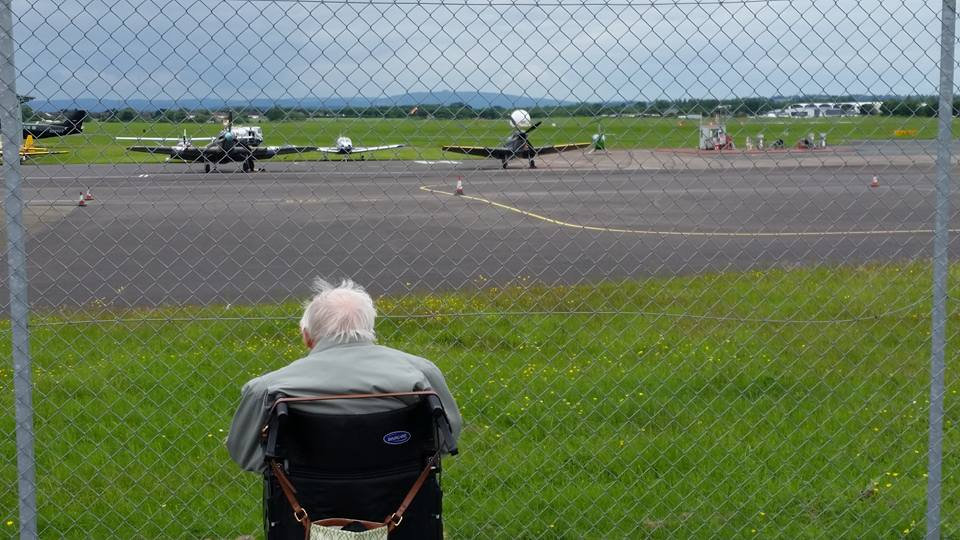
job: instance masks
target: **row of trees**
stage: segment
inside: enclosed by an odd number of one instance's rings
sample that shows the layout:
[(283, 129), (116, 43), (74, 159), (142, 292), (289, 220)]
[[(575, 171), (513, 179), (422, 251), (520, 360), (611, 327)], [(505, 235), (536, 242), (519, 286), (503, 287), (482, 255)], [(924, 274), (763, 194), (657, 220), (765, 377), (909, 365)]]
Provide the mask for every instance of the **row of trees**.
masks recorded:
[[(938, 115), (938, 97), (934, 96), (918, 96), (905, 98), (884, 100), (880, 110), (882, 115), (905, 116), (934, 117)], [(960, 98), (954, 100), (953, 106), (954, 116), (960, 115)]]
[[(103, 121), (133, 122), (131, 121), (218, 123), (231, 111), (237, 123), (256, 122), (263, 118), (272, 121), (292, 121), (326, 117), (359, 118), (428, 118), (451, 119), (501, 119), (507, 116), (512, 108), (500, 107), (475, 107), (462, 103), (444, 105), (347, 107), (339, 108), (274, 107), (263, 110), (259, 109), (191, 110), (181, 108), (150, 111), (138, 111), (132, 108), (115, 109), (89, 114), (93, 118)], [(612, 103), (582, 103), (528, 108), (534, 118), (582, 116), (639, 116), (664, 117), (695, 114), (710, 115), (719, 109), (729, 116), (747, 116), (762, 115), (796, 102), (838, 102), (863, 100), (850, 96), (811, 96), (799, 98), (761, 98), (664, 100)], [(913, 96), (900, 98), (888, 98), (884, 100), (879, 113), (888, 116), (907, 116), (934, 117), (937, 113), (937, 100), (935, 96)], [(38, 117), (26, 103), (23, 107), (24, 120)], [(960, 97), (954, 103), (954, 115), (960, 114)], [(877, 111), (866, 109), (861, 114), (871, 114)]]

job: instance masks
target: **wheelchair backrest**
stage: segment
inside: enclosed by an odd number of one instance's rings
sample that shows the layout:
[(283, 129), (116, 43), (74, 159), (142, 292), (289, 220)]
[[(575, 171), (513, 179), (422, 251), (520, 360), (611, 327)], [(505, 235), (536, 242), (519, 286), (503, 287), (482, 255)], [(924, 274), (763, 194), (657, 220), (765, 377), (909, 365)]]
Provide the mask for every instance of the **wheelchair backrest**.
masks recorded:
[(325, 414), (316, 412), (316, 407), (298, 402), (282, 403), (273, 409), (270, 422), (276, 429), (272, 444), (268, 440), (267, 455), (282, 459), (290, 472), (305, 472), (328, 475), (387, 472), (412, 467), (420, 467), (426, 458), (437, 452), (437, 419), (428, 396), (422, 396), (416, 403), (388, 411), (359, 414)]
[[(443, 536), (442, 515), (442, 493), (439, 483), (441, 465), (438, 445), (442, 442), (444, 452), (456, 453), (450, 426), (438, 396), (433, 390), (393, 393), (300, 397), (275, 396), (267, 424), (261, 430), (268, 467), (264, 484), (265, 531), (268, 540), (302, 539), (309, 521), (338, 518), (399, 525), (390, 532), (390, 540), (441, 540)], [(368, 411), (361, 414), (325, 414), (324, 410), (343, 411), (344, 407), (318, 407), (316, 402), (347, 399), (363, 400), (347, 410)], [(399, 407), (391, 410), (378, 410), (381, 405)]]

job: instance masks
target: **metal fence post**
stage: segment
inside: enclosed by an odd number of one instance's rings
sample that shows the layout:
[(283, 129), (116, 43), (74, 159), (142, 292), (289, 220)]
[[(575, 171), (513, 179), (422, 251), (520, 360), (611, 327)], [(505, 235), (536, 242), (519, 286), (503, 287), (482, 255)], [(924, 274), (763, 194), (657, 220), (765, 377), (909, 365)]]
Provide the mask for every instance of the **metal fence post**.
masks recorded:
[(936, 202), (933, 271), (933, 292), (930, 401), (930, 418), (926, 526), (926, 539), (940, 539), (940, 525), (942, 450), (944, 406), (945, 333), (948, 267), (948, 232), (950, 208), (951, 124), (953, 116), (953, 84), (956, 5), (955, 0), (944, 0), (942, 4), (942, 20), (938, 133), (938, 148), (936, 166)]
[(6, 192), (4, 202), (7, 236), (7, 257), (9, 269), (9, 281), (13, 371), (14, 382), (19, 505), (19, 526), (21, 539), (37, 538), (36, 513), (36, 497), (31, 370), (29, 343), (25, 233), (23, 217), (22, 181), (19, 158), (19, 149), (22, 141), (19, 97), (16, 92), (16, 76), (12, 27), (12, 0), (4, 0), (0, 9), (0, 82), (0, 122), (3, 144), (6, 151), (3, 162), (3, 171), (6, 183)]

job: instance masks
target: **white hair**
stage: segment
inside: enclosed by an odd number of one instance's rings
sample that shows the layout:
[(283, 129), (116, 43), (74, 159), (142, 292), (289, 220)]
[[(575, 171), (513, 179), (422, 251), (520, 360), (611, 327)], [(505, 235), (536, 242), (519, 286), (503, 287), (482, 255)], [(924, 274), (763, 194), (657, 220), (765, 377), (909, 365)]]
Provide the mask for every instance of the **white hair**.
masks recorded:
[(318, 277), (314, 282), (313, 288), (315, 295), (306, 303), (299, 327), (313, 340), (329, 339), (339, 343), (358, 339), (375, 340), (374, 323), (376, 316), (376, 310), (372, 299), (363, 287), (346, 278), (337, 287)]

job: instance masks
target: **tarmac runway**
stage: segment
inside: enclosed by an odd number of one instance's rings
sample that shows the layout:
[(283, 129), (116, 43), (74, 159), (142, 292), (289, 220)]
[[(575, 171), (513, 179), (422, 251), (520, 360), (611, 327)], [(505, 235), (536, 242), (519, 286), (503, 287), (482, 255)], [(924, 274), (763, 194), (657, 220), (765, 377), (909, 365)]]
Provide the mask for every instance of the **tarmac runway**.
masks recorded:
[[(769, 156), (699, 156), (653, 168), (621, 156), (543, 160), (541, 169), (500, 169), (498, 161), (265, 163), (265, 172), (246, 174), (233, 170), (205, 175), (184, 164), (23, 166), (31, 304), (38, 307), (98, 306), (106, 309), (139, 306), (243, 303), (303, 299), (314, 276), (352, 277), (376, 294), (444, 290), (507, 284), (523, 279), (550, 284), (807, 265), (928, 258), (932, 250), (933, 176), (932, 156), (899, 158), (854, 152), (828, 161), (821, 156), (776, 157), (775, 167), (768, 167)], [(96, 198), (84, 207), (75, 206), (80, 192), (89, 188)], [(458, 178), (464, 183), (465, 197), (453, 195)], [(880, 177), (880, 187), (868, 186), (874, 173)]]

